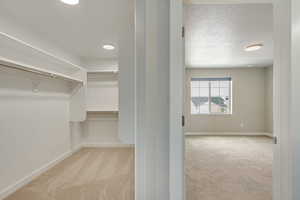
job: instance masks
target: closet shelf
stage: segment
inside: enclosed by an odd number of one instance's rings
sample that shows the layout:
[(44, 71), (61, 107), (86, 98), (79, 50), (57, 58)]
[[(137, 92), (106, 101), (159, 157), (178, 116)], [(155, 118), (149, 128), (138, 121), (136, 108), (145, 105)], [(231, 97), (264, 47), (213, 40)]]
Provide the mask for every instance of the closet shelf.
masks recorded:
[(87, 113), (117, 113), (120, 111), (118, 110), (87, 110)]
[(18, 61), (25, 62), (26, 64), (28, 60), (29, 62), (28, 64), (32, 65), (31, 64), (35, 65), (35, 63), (31, 63), (29, 58), (34, 56), (34, 60), (37, 61), (37, 60), (41, 63), (46, 62), (52, 66), (55, 66), (65, 70), (71, 71), (73, 73), (79, 71), (83, 69), (81, 66), (77, 65), (66, 59), (58, 56), (52, 53), (31, 44), (23, 40), (4, 32), (0, 32), (1, 56), (3, 56), (7, 58), (7, 59), (16, 60), (13, 58), (18, 58)]
[(0, 68), (5, 68), (10, 69), (23, 71), (25, 72), (32, 73), (47, 77), (52, 78), (60, 79), (74, 83), (83, 85), (84, 82), (82, 80), (71, 77), (70, 76), (55, 72), (48, 70), (47, 70), (32, 66), (17, 62), (7, 59), (0, 57)]

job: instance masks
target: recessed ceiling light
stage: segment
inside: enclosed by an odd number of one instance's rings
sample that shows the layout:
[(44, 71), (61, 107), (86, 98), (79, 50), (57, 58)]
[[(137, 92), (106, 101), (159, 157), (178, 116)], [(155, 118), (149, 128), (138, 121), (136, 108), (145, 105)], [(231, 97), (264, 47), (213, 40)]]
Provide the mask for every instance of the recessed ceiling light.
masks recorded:
[(75, 5), (79, 4), (79, 0), (60, 0), (64, 3), (70, 5)]
[(103, 49), (108, 50), (113, 50), (116, 48), (114, 46), (109, 44), (105, 44), (104, 46), (103, 44)]
[(247, 52), (252, 51), (256, 51), (262, 48), (263, 46), (263, 44), (261, 43), (257, 43), (259, 44), (252, 44), (246, 47), (245, 46), (245, 51), (249, 51)]

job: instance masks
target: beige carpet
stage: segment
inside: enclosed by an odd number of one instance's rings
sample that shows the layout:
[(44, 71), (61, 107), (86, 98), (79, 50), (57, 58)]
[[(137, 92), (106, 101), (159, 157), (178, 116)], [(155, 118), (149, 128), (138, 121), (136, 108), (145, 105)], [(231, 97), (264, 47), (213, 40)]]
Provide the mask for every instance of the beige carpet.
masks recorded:
[(272, 200), (272, 139), (265, 137), (215, 136), (186, 136), (186, 194), (187, 200)]
[(76, 153), (48, 171), (26, 186), (4, 200), (134, 200), (134, 148), (86, 148)]

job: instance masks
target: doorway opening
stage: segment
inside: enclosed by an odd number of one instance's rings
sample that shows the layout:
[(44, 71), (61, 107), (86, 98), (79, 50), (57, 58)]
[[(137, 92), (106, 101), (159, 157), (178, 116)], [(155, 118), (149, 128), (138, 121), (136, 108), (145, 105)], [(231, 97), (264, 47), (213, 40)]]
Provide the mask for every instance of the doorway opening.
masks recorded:
[(276, 139), (273, 135), (273, 30), (273, 4), (197, 4), (185, 3), (183, 9), (184, 13), (183, 20), (185, 31), (184, 43), (185, 54), (184, 103), (183, 107), (186, 121), (184, 129), (185, 147), (185, 159), (184, 163), (185, 175), (185, 195), (187, 200), (194, 200), (198, 199), (207, 200), (225, 200), (244, 199), (271, 200), (273, 184), (272, 170), (273, 166), (273, 147)]

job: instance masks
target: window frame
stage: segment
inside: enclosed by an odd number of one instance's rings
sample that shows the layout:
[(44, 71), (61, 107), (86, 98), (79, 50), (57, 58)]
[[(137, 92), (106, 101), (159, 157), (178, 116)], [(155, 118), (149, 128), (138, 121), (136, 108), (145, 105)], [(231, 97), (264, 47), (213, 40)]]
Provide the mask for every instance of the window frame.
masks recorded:
[[(205, 77), (201, 76), (191, 76), (189, 80), (189, 103), (190, 101), (189, 111), (191, 115), (222, 115), (232, 115), (233, 113), (233, 91), (232, 93), (233, 87), (233, 78), (230, 76), (221, 76), (217, 77), (213, 76), (214, 77), (210, 76)], [(192, 79), (230, 79), (229, 84), (229, 112), (224, 113), (212, 112), (211, 111), (211, 81), (214, 81), (212, 80), (208, 80), (209, 82), (209, 94), (208, 98), (209, 108), (209, 113), (192, 113), (191, 106), (192, 99), (192, 95), (191, 93), (192, 89), (191, 82), (192, 84)]]

